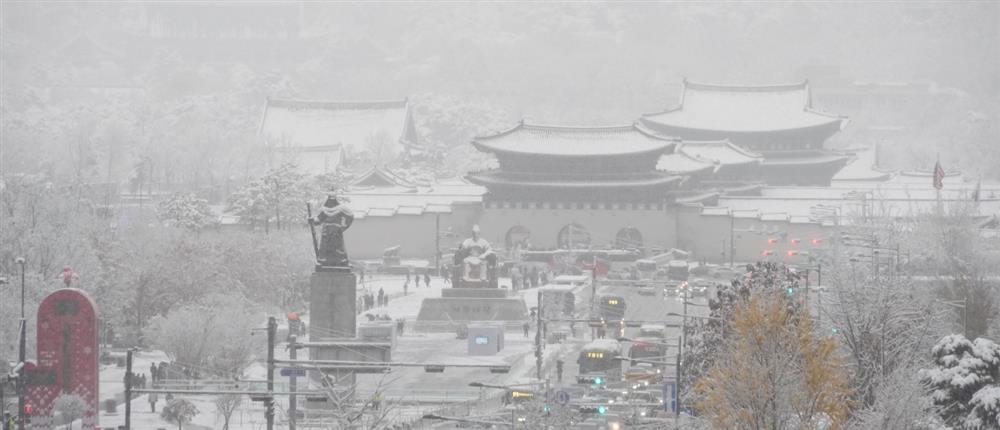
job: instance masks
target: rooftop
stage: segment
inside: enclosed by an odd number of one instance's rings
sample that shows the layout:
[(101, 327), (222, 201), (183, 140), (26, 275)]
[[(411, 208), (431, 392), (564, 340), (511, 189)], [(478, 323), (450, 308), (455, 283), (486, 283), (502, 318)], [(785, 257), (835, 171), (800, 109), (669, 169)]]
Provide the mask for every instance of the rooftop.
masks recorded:
[(721, 165), (730, 165), (739, 164), (760, 163), (763, 159), (762, 155), (739, 147), (726, 140), (719, 141), (685, 141), (677, 147), (676, 152)]
[(362, 149), (379, 140), (407, 145), (416, 144), (418, 139), (407, 100), (385, 101), (363, 101), (353, 102), (297, 100), (268, 98), (258, 132), (267, 145), (274, 147), (326, 147), (343, 145), (356, 150)]
[(662, 112), (643, 115), (642, 121), (668, 126), (692, 129), (740, 132), (755, 132), (797, 129), (828, 125), (835, 123), (843, 124), (844, 118), (819, 112), (812, 109), (810, 88), (807, 82), (783, 85), (751, 86), (737, 86), (694, 83), (684, 79), (682, 86), (679, 106)]
[(581, 127), (526, 124), (523, 120), (513, 128), (491, 136), (476, 137), (472, 144), (481, 151), (485, 152), (568, 157), (597, 157), (613, 155), (639, 155), (651, 153), (661, 153), (669, 149), (677, 142), (673, 139), (659, 136), (637, 124), (613, 126), (596, 126)]

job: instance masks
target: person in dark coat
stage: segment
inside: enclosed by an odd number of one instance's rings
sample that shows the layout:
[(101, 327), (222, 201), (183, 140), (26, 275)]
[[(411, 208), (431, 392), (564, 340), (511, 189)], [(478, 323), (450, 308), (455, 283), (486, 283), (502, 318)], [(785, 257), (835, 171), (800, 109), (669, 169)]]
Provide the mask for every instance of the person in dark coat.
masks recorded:
[(430, 283), (431, 279), (429, 273), (425, 272), (424, 275), (424, 279), (426, 287), (430, 288)]

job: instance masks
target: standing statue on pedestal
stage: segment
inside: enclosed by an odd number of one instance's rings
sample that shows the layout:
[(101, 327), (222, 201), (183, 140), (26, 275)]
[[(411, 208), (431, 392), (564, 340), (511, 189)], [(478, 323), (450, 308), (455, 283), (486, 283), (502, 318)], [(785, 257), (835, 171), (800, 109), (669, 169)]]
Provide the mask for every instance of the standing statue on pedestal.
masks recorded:
[(462, 286), (484, 286), (495, 287), (497, 258), (489, 242), (479, 236), (480, 231), (479, 226), (475, 224), (472, 231), (472, 237), (465, 239), (455, 254), (455, 265), (460, 272), (455, 275), (458, 280), (453, 284), (457, 287)]
[(337, 200), (331, 193), (317, 215), (313, 218), (310, 210), (309, 217), (310, 229), (317, 225), (321, 225), (321, 241), (317, 245), (315, 230), (313, 230), (313, 239), (317, 260), (317, 266), (325, 267), (350, 268), (346, 251), (343, 233), (350, 227), (354, 220), (354, 216), (351, 210)]

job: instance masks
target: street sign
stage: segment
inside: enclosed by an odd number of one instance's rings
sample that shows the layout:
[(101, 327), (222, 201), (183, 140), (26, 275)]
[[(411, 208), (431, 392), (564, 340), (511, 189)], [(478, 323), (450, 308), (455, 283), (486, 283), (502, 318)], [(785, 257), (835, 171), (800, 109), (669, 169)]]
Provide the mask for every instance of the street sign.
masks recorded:
[(283, 368), (279, 371), (281, 376), (290, 377), (306, 377), (306, 370), (303, 368)]
[(569, 393), (563, 390), (558, 390), (554, 396), (554, 401), (561, 406), (565, 406), (569, 403), (570, 399)]
[(676, 415), (677, 411), (677, 390), (676, 381), (670, 380), (666, 380), (663, 385), (662, 392), (664, 411), (672, 413)]

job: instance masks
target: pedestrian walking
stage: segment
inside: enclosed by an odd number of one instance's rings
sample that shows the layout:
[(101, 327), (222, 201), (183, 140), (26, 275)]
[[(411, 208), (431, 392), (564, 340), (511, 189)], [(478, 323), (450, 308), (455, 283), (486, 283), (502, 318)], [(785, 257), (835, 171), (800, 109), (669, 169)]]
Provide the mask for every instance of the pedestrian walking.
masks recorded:
[(416, 274), (415, 279), (415, 284), (416, 288), (419, 288), (420, 286), (421, 277), (420, 274)]
[(155, 393), (149, 393), (148, 396), (148, 401), (150, 405), (151, 409), (151, 413), (155, 413), (156, 411), (156, 404), (158, 400), (158, 393), (153, 392)]
[(530, 323), (526, 321), (527, 322), (524, 322), (522, 326), (523, 330), (524, 337), (527, 338), (529, 337), (530, 325)]
[(381, 306), (383, 301), (384, 296), (384, 292), (382, 288), (381, 287), (378, 291), (378, 302), (379, 306)]
[(150, 373), (152, 381), (154, 386), (160, 381), (158, 374), (157, 368), (155, 363), (151, 363), (150, 366)]
[(397, 334), (398, 336), (402, 336), (404, 331), (405, 325), (405, 319), (401, 318), (397, 320), (396, 328), (397, 326)]
[(405, 297), (408, 293), (408, 282), (405, 282), (403, 286), (404, 295)]
[(564, 365), (564, 361), (560, 358), (556, 360), (557, 382), (562, 382), (563, 373)]
[(387, 307), (389, 302), (389, 300), (390, 298), (388, 294), (386, 294), (383, 299), (383, 306)]

